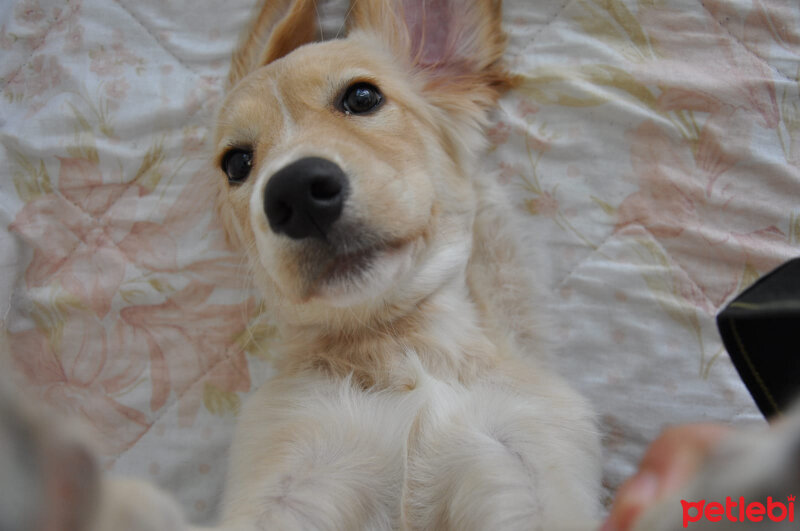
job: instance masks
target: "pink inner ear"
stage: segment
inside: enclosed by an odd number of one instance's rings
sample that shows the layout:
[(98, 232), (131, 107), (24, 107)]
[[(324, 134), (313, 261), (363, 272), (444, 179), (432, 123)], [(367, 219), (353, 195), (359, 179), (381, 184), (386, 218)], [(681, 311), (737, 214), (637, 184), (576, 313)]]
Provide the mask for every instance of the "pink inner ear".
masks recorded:
[(457, 18), (452, 10), (451, 2), (447, 0), (403, 0), (404, 15), (409, 35), (411, 46), (412, 58), (417, 65), (425, 67), (445, 66), (449, 62), (459, 59), (453, 55), (457, 47), (454, 38), (460, 33)]

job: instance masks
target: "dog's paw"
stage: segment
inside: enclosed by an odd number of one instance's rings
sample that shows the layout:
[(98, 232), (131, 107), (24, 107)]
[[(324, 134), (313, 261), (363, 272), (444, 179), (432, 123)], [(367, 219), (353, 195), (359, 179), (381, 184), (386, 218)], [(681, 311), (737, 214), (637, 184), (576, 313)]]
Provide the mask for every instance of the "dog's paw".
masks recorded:
[(166, 493), (154, 486), (140, 481), (116, 479), (106, 479), (103, 484), (99, 507), (89, 531), (182, 531), (187, 529), (181, 510), (175, 501)]

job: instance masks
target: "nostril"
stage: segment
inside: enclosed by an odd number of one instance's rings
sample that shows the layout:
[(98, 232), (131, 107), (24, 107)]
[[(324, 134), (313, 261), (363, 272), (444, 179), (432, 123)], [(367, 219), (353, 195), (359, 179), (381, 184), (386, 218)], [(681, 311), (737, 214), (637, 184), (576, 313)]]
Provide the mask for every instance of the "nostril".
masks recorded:
[(348, 178), (338, 165), (325, 159), (314, 157), (308, 157), (292, 163), (276, 171), (267, 182), (264, 192), (264, 207), (269, 226), (275, 234), (283, 234), (293, 239), (301, 239), (309, 237), (326, 239), (328, 232), (341, 215), (349, 190)]
[(312, 199), (318, 201), (330, 201), (336, 199), (341, 194), (342, 186), (338, 180), (327, 177), (321, 177), (315, 179), (310, 183), (309, 192)]

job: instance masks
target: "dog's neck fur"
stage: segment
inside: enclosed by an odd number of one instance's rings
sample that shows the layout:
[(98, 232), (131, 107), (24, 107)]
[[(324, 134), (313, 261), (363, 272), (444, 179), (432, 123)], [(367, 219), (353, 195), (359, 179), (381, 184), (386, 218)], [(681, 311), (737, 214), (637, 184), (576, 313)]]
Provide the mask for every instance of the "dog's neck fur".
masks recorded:
[(342, 327), (295, 325), (285, 322), (279, 325), (284, 347), (283, 369), (290, 371), (321, 370), (335, 377), (346, 377), (352, 374), (354, 383), (364, 388), (381, 388), (412, 385), (404, 380), (405, 366), (416, 358), (424, 369), (435, 377), (454, 381), (467, 382), (494, 364), (501, 356), (501, 348), (492, 342), (484, 326), (484, 321), (467, 287), (465, 275), (461, 274), (422, 300), (406, 306), (377, 314), (372, 319)]

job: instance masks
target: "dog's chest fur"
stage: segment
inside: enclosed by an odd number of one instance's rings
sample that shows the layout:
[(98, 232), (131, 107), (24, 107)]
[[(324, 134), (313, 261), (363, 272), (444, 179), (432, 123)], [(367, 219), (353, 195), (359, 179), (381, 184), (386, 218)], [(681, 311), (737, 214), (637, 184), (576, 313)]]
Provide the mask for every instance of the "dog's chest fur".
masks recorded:
[[(588, 517), (595, 508), (591, 481), (582, 486), (575, 478), (575, 470), (591, 470), (596, 451), (594, 438), (562, 432), (565, 424), (591, 435), (591, 419), (582, 401), (561, 380), (547, 371), (531, 379), (531, 365), (498, 355), (490, 371), (473, 366), (466, 380), (441, 365), (429, 363), (431, 354), (464, 359), (463, 347), (451, 339), (460, 334), (448, 333), (437, 337), (448, 338), (422, 353), (409, 348), (395, 350), (391, 376), (382, 386), (365, 389), (354, 379), (311, 368), (277, 378), (250, 399), (240, 421), (231, 464), (236, 483), (229, 484), (227, 514), (247, 514), (258, 521), (273, 522), (279, 510), (316, 513), (314, 492), (324, 496), (349, 528), (382, 529), (415, 528), (428, 529), (461, 528), (457, 520), (480, 522), (478, 506), (491, 500), (508, 508), (500, 513), (505, 523), (517, 525), (531, 518), (544, 522), (563, 520), (563, 510)], [(468, 507), (475, 504), (475, 515), (453, 507), (454, 496)], [(545, 485), (562, 484), (557, 500)], [(570, 499), (583, 504), (583, 509), (568, 508)], [(265, 453), (258, 448), (282, 448), (279, 453)]]
[(221, 109), (215, 136), (217, 162), (222, 172), (219, 211), (230, 237), (247, 251), (255, 283), (263, 291), (280, 329), (283, 357), (276, 377), (250, 398), (241, 416), (233, 448), (223, 522), (234, 529), (558, 529), (557, 523), (589, 520), (596, 509), (599, 446), (589, 407), (555, 374), (533, 358), (542, 348), (532, 309), (542, 301), (531, 293), (505, 218), (511, 203), (495, 196), (476, 170), (487, 112), (513, 80), (502, 65), (501, 0), (361, 0), (352, 3), (347, 37), (314, 44), (315, 2), (308, 0), (266, 1), (231, 65), (231, 88)]
[(502, 358), (510, 356), (507, 345), (495, 345), (486, 334), (487, 325), (467, 291), (462, 275), (458, 275), (450, 284), (397, 317), (381, 322), (370, 323), (357, 329), (321, 331), (288, 327), (284, 334), (284, 362), (280, 363), (280, 369), (288, 373), (295, 373), (307, 370), (320, 370), (340, 378), (350, 377), (356, 386), (366, 389), (401, 388), (406, 385), (407, 365), (414, 359), (425, 371), (438, 378), (468, 383), (497, 363)]

